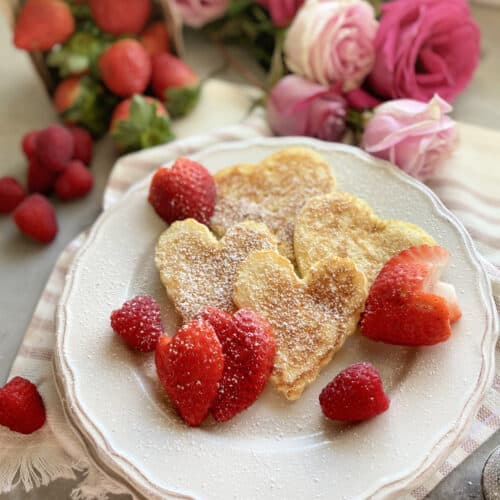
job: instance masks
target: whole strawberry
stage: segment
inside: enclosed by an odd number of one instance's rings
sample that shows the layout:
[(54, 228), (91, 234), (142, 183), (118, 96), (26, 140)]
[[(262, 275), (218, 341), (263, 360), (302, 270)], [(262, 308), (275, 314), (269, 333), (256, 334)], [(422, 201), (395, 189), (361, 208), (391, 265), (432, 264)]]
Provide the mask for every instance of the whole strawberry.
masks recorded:
[(36, 157), (32, 157), (29, 161), (27, 173), (27, 185), (29, 193), (37, 193), (46, 194), (52, 191), (58, 174), (46, 168), (42, 167)]
[(153, 98), (145, 96), (135, 95), (134, 96), (121, 102), (116, 108), (113, 113), (110, 128), (113, 139), (121, 152), (127, 152), (150, 147), (167, 142), (174, 137), (171, 129), (170, 120), (166, 110), (161, 102)]
[(30, 434), (34, 432), (44, 425), (46, 418), (44, 403), (38, 391), (36, 386), (26, 379), (21, 377), (16, 377), (12, 379), (0, 389), (0, 425), (6, 426), (13, 431), (25, 434)]
[(54, 45), (62, 43), (72, 34), (75, 28), (75, 24), (71, 10), (67, 3), (61, 0), (27, 0), (23, 5), (16, 21), (14, 36), (14, 43), (16, 47), (30, 51), (45, 51), (51, 49)]
[(158, 340), (163, 331), (160, 308), (157, 302), (150, 295), (139, 295), (125, 302), (120, 309), (113, 311), (110, 318), (112, 328), (129, 346), (136, 350), (143, 352), (150, 352), (155, 350)]
[(92, 137), (89, 132), (85, 129), (77, 126), (73, 126), (69, 128), (69, 130), (73, 137), (74, 143), (74, 149), (73, 158), (82, 162), (86, 165), (89, 165), (91, 161), (93, 152), (93, 141)]
[(62, 171), (73, 156), (74, 150), (74, 140), (72, 135), (66, 128), (59, 125), (52, 125), (43, 130), (38, 134), (36, 144), (36, 151), (37, 159), (41, 166), (47, 169), (57, 173)]
[(101, 72), (101, 76), (105, 84), (114, 94), (124, 97), (128, 97), (134, 94), (142, 94), (148, 85), (151, 75), (151, 61), (150, 57), (144, 48), (138, 41), (131, 39), (122, 39), (112, 44), (101, 56), (99, 60), (99, 68)]
[(200, 83), (199, 78), (196, 74), (185, 62), (169, 53), (164, 53), (152, 57), (152, 84), (155, 95), (160, 99), (166, 102), (167, 109), (172, 117), (177, 117), (187, 114), (195, 105), (199, 97), (200, 91)]
[(21, 146), (22, 144), (22, 149), (28, 160), (30, 160), (36, 156), (36, 142), (38, 137), (39, 131), (35, 130), (27, 133), (23, 136)]
[(79, 125), (88, 129), (93, 136), (98, 137), (102, 136), (107, 130), (112, 110), (115, 106), (117, 101), (115, 97), (108, 93), (103, 86), (86, 74), (85, 76), (72, 77), (61, 81), (55, 91), (53, 100), (55, 108), (66, 123), (72, 125)]
[(66, 167), (56, 180), (54, 185), (56, 195), (62, 200), (67, 201), (83, 197), (84, 196), (89, 193), (93, 186), (93, 178), (92, 174), (80, 160), (73, 160), (68, 163)]
[(390, 401), (383, 388), (381, 378), (378, 372), (369, 362), (359, 362), (348, 367), (339, 373), (322, 391), (319, 397), (320, 405), (325, 416), (334, 420), (352, 422), (369, 419), (387, 410), (389, 406)]
[(191, 426), (200, 425), (207, 416), (217, 394), (218, 386), (224, 369), (224, 358), (221, 345), (211, 325), (204, 321), (198, 319), (184, 325), (174, 336), (170, 342), (160, 341), (157, 347), (155, 358), (157, 372), (161, 383), (172, 402), (185, 422)]
[(151, 57), (169, 51), (169, 39), (167, 30), (164, 21), (156, 21), (144, 29), (140, 36), (140, 42)]
[(33, 194), (24, 199), (17, 207), (12, 214), (13, 219), (20, 231), (33, 239), (42, 243), (49, 243), (56, 237), (58, 230), (58, 226), (55, 212), (53, 207), (45, 197), (39, 194)]
[(438, 246), (421, 245), (404, 250), (389, 260), (380, 272), (369, 292), (361, 322), (361, 333), (368, 338), (393, 344), (418, 346), (430, 345), (447, 340), (451, 334), (451, 323), (459, 319), (461, 315), (453, 285), (438, 280), (449, 259), (449, 251)]
[(193, 218), (203, 224), (207, 223), (214, 212), (216, 196), (216, 189), (214, 180), (210, 173), (200, 164), (186, 158), (178, 158), (170, 169), (164, 167), (157, 170), (151, 181), (148, 200), (160, 217), (167, 223), (188, 218)]
[(104, 31), (116, 36), (124, 34), (138, 34), (143, 28), (150, 15), (151, 9), (151, 0), (127, 0), (125, 5), (123, 0), (89, 0), (89, 5), (91, 9), (92, 15), (97, 25)]
[(268, 321), (250, 309), (241, 309), (232, 316), (228, 313), (217, 308), (209, 307), (203, 311), (200, 317), (211, 324), (214, 329), (221, 344), (224, 357), (224, 371), (219, 386), (218, 393), (211, 410), (212, 414), (217, 421), (222, 422), (230, 419), (253, 404), (262, 392), (272, 372), (276, 350), (276, 342), (272, 328)]
[(2, 177), (0, 180), (0, 213), (4, 214), (9, 213), (17, 207), (23, 200), (26, 196), (26, 193), (24, 189), (14, 177)]

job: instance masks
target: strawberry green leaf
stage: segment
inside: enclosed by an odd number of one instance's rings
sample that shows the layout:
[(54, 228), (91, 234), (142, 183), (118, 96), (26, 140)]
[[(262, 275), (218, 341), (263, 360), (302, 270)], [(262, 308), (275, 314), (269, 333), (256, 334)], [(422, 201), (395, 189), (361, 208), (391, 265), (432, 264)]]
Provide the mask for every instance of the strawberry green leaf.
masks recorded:
[(73, 105), (61, 114), (62, 118), (67, 121), (81, 126), (87, 129), (95, 137), (99, 137), (105, 134), (108, 128), (111, 114), (113, 109), (117, 103), (117, 98), (106, 91), (102, 85), (89, 76), (84, 76), (80, 81), (77, 97)]
[(85, 21), (80, 29), (72, 35), (64, 44), (53, 49), (47, 56), (46, 60), (48, 66), (55, 68), (59, 71), (59, 76), (62, 78), (89, 70), (93, 76), (99, 77), (98, 64), (98, 60), (100, 56), (113, 40), (112, 36), (104, 33), (91, 21)]
[(128, 118), (124, 119), (118, 121), (112, 132), (112, 136), (121, 152), (128, 152), (155, 146), (172, 140), (174, 136), (171, 130), (170, 120), (168, 116), (159, 114), (155, 104), (147, 101), (143, 97), (138, 95), (133, 95)]
[(188, 87), (170, 88), (165, 91), (165, 100), (167, 109), (172, 117), (180, 117), (189, 113), (194, 107), (199, 99), (200, 91), (200, 84)]

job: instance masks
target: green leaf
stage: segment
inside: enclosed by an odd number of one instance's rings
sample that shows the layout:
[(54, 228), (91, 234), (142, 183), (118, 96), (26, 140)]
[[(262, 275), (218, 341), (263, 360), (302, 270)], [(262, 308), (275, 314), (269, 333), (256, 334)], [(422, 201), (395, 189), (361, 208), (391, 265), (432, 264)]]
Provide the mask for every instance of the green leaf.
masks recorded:
[(175, 118), (188, 114), (194, 107), (199, 99), (200, 91), (200, 84), (190, 87), (172, 88), (165, 90), (165, 98), (166, 106), (171, 116)]
[(81, 78), (78, 90), (78, 95), (73, 105), (61, 114), (64, 120), (87, 128), (94, 137), (99, 137), (105, 134), (108, 129), (111, 114), (118, 101), (118, 99), (107, 91), (103, 86), (91, 77), (87, 75)]
[(283, 53), (283, 49), (286, 31), (283, 29), (276, 32), (275, 44), (269, 71), (267, 76), (267, 80), (269, 88), (272, 88), (284, 75), (287, 71), (284, 61)]
[(168, 116), (158, 114), (157, 109), (155, 104), (147, 101), (143, 96), (138, 95), (134, 95), (129, 110), (129, 114), (128, 118), (119, 121), (112, 132), (112, 136), (121, 152), (128, 152), (155, 146), (172, 140), (174, 136), (171, 130), (171, 124)]
[(98, 58), (115, 38), (100, 31), (98, 27), (91, 21), (85, 21), (71, 37), (62, 45), (57, 47), (49, 52), (46, 59), (48, 66), (55, 68), (59, 71), (59, 76), (62, 78), (89, 70), (95, 76), (99, 76), (98, 67)]
[(74, 17), (77, 21), (82, 20), (91, 19), (92, 17), (91, 11), (89, 6), (85, 3), (79, 3), (75, 0), (66, 0), (66, 3), (70, 6), (72, 13)]

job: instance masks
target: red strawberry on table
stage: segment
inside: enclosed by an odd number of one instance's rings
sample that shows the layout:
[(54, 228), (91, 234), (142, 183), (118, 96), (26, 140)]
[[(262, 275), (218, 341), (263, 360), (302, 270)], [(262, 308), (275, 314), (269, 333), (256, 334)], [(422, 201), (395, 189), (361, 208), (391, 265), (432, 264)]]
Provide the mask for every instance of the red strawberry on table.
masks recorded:
[(148, 200), (160, 217), (168, 223), (189, 218), (193, 218), (203, 224), (207, 223), (214, 211), (216, 196), (215, 182), (212, 176), (202, 165), (187, 158), (178, 158), (171, 168), (161, 168), (157, 170), (152, 179), (150, 186)]
[(119, 150), (123, 152), (132, 151), (149, 147), (164, 143), (174, 138), (171, 128), (169, 116), (165, 108), (161, 102), (151, 97), (138, 95), (134, 96), (121, 102), (115, 109), (113, 113), (110, 128), (112, 136)]
[(35, 385), (25, 378), (20, 377), (16, 377), (12, 379), (0, 389), (0, 425), (6, 426), (13, 431), (25, 434), (30, 434), (42, 427), (46, 419), (45, 407), (42, 399)]
[(151, 75), (151, 60), (149, 55), (143, 47), (138, 41), (131, 39), (122, 39), (112, 44), (99, 58), (99, 68), (101, 72), (101, 76), (105, 84), (114, 94), (124, 97), (128, 97), (134, 94), (142, 94), (148, 85)]
[(42, 195), (38, 194), (34, 194), (27, 197), (24, 201), (19, 204), (12, 214), (13, 219), (20, 231), (24, 234), (42, 243), (49, 243), (56, 237), (58, 230), (58, 226), (55, 212), (53, 207), (47, 199)]
[(92, 158), (93, 148), (93, 141), (92, 137), (88, 131), (81, 127), (73, 126), (69, 128), (69, 130), (73, 137), (74, 141), (74, 151), (73, 158), (82, 162), (86, 165), (89, 165)]
[(24, 189), (14, 177), (2, 177), (0, 180), (0, 213), (3, 214), (9, 213), (17, 207), (23, 200), (26, 196), (26, 193)]
[(140, 37), (140, 42), (149, 54), (151, 57), (165, 52), (169, 52), (169, 42), (168, 33), (164, 21), (156, 21), (145, 28)]
[(122, 0), (89, 0), (89, 4), (93, 18), (98, 26), (103, 30), (113, 35), (132, 34), (138, 34), (143, 28), (151, 12), (151, 0), (126, 0), (126, 3)]
[(93, 178), (92, 174), (80, 160), (72, 160), (67, 165), (64, 171), (57, 178), (54, 185), (56, 195), (62, 200), (66, 201), (76, 199), (84, 196), (89, 193), (93, 186)]
[(369, 362), (359, 362), (348, 367), (339, 373), (322, 391), (319, 397), (320, 405), (325, 416), (334, 420), (352, 422), (365, 420), (373, 417), (387, 410), (390, 404), (389, 399), (384, 391), (379, 373)]
[(29, 193), (38, 193), (47, 194), (53, 189), (55, 181), (57, 177), (57, 173), (43, 167), (35, 157), (29, 160), (27, 175), (27, 185)]
[(36, 156), (36, 143), (39, 132), (38, 130), (34, 130), (27, 133), (23, 136), (22, 141), (22, 149), (28, 160), (30, 160)]
[(195, 105), (199, 97), (200, 91), (200, 83), (199, 78), (196, 74), (185, 62), (169, 53), (164, 53), (152, 57), (152, 84), (155, 95), (161, 100), (165, 101), (168, 110), (172, 117), (177, 117), (187, 114)]
[(370, 290), (361, 322), (361, 330), (363, 335), (369, 338), (393, 344), (418, 346), (423, 345), (430, 345), (447, 340), (451, 333), (451, 323), (458, 320), (461, 315), (455, 291), (452, 285), (438, 281), (449, 260), (449, 251), (438, 246), (420, 245), (403, 251), (389, 260), (380, 272)]
[(224, 358), (221, 345), (213, 328), (208, 322), (198, 319), (184, 325), (169, 342), (161, 339), (157, 346), (155, 358), (157, 372), (161, 383), (172, 402), (185, 422), (191, 426), (200, 425), (207, 416), (217, 395), (217, 391), (224, 367)]
[(74, 152), (74, 140), (72, 135), (66, 128), (59, 125), (52, 125), (39, 132), (36, 143), (36, 151), (37, 159), (41, 166), (53, 172), (61, 172), (72, 157)]
[(30, 51), (34, 51), (38, 50), (43, 51), (51, 49), (54, 45), (62, 43), (74, 32), (75, 24), (71, 10), (67, 3), (62, 0), (27, 0), (23, 5), (16, 21), (14, 36), (14, 43), (16, 47)]
[(224, 371), (219, 386), (218, 393), (211, 410), (215, 419), (220, 422), (227, 421), (253, 404), (262, 392), (273, 369), (276, 350), (276, 342), (272, 328), (268, 321), (250, 309), (241, 309), (232, 316), (228, 313), (217, 308), (209, 307), (202, 312), (200, 317), (212, 325), (221, 343), (224, 356)]

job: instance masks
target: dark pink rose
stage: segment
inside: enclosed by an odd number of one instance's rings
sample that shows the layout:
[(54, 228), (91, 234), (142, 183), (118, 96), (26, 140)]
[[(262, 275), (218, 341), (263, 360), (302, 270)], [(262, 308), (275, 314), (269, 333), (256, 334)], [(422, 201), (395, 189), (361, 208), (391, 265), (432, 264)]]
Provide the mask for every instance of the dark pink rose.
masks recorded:
[(480, 31), (473, 19), (466, 0), (395, 0), (383, 4), (381, 8), (382, 14), (375, 41), (376, 62), (370, 77), (370, 82), (374, 90), (383, 97), (398, 98), (402, 97), (428, 101), (436, 93), (448, 101), (452, 101), (468, 84), (478, 63), (480, 48)]
[(291, 74), (280, 80), (273, 88), (268, 99), (267, 108), (268, 120), (273, 131), (279, 135), (294, 135), (315, 137), (323, 140), (332, 141), (340, 140), (345, 130), (345, 122), (347, 111), (347, 103), (341, 95), (334, 90), (309, 81), (299, 76)]
[(360, 88), (358, 88), (345, 93), (344, 95), (350, 107), (360, 111), (374, 108), (382, 102), (370, 94), (366, 91)]
[(288, 25), (304, 2), (304, 0), (257, 0), (257, 2), (267, 8), (275, 25), (279, 27), (283, 27)]

